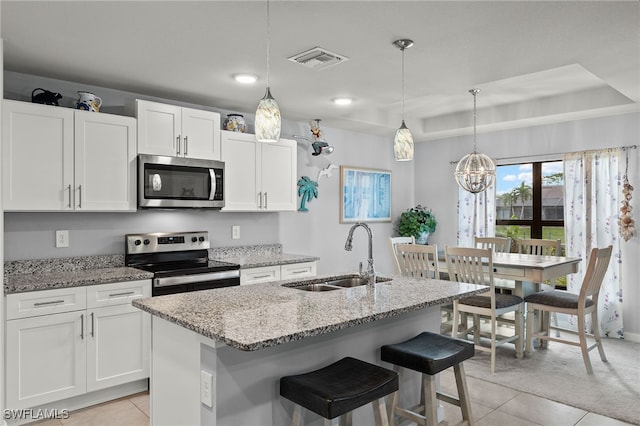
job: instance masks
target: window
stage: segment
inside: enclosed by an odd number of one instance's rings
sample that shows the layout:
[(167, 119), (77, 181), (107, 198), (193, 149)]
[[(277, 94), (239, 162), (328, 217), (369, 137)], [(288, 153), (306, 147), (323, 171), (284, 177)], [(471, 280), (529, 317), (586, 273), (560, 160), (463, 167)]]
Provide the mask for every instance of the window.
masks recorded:
[(564, 248), (565, 237), (564, 232), (564, 192), (563, 161), (551, 161), (549, 162), (533, 162), (498, 166), (496, 173), (496, 236), (510, 237), (515, 241), (524, 238), (560, 239)]

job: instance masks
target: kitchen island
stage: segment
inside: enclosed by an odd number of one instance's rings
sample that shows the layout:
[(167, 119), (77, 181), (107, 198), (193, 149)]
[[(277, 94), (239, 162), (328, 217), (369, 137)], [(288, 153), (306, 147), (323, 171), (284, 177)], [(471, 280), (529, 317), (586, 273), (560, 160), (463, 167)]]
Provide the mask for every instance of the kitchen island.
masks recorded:
[[(300, 282), (294, 280), (202, 291), (134, 300), (133, 305), (152, 314), (151, 425), (216, 425), (235, 426), (282, 425), (290, 423), (293, 404), (279, 397), (279, 380), (280, 376), (313, 370), (346, 356), (351, 356), (384, 366), (379, 360), (379, 346), (409, 338), (425, 330), (438, 332), (440, 325), (440, 306), (462, 297), (487, 291), (487, 287), (455, 282), (390, 276), (391, 280), (374, 284), (317, 292), (299, 290), (295, 287), (302, 284), (325, 282), (348, 274), (322, 276)], [(354, 425), (372, 424), (371, 407), (362, 407), (354, 412)], [(418, 394), (404, 386), (400, 399), (410, 398)], [(322, 423), (317, 415), (306, 413), (305, 422)], [(418, 386), (417, 376), (411, 385)]]

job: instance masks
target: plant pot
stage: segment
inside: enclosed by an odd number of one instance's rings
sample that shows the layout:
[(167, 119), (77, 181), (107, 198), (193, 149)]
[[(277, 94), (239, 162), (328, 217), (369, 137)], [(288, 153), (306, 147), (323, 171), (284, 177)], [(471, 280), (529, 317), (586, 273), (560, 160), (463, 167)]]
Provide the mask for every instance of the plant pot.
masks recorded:
[(427, 243), (428, 238), (430, 234), (430, 233), (425, 231), (425, 232), (420, 233), (418, 238), (416, 239), (416, 243), (426, 245)]

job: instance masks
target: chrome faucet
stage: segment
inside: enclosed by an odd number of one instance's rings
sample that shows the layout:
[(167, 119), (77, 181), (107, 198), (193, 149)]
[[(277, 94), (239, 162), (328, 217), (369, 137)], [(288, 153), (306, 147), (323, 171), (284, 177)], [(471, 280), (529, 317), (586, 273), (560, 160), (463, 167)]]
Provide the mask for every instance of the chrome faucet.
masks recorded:
[(368, 285), (372, 285), (375, 284), (375, 280), (376, 274), (374, 266), (373, 253), (373, 240), (372, 231), (366, 223), (360, 222), (356, 223), (350, 228), (345, 245), (345, 251), (352, 251), (352, 243), (354, 230), (359, 227), (363, 227), (367, 231), (368, 235), (368, 266), (366, 272), (363, 272), (363, 264), (364, 263), (360, 262), (359, 267), (359, 272), (360, 276), (368, 280)]

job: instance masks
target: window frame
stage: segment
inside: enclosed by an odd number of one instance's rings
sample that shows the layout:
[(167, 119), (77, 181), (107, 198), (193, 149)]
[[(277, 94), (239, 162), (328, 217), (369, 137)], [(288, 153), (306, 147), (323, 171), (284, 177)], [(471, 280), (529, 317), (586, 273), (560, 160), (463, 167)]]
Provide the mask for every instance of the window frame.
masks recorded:
[(564, 217), (562, 220), (542, 220), (542, 211), (542, 164), (546, 163), (562, 161), (563, 160), (547, 160), (545, 161), (524, 161), (520, 162), (499, 164), (498, 167), (525, 164), (532, 164), (532, 219), (499, 219), (496, 214), (495, 226), (509, 226), (513, 225), (530, 227), (531, 238), (539, 239), (543, 238), (543, 227), (565, 227)]

